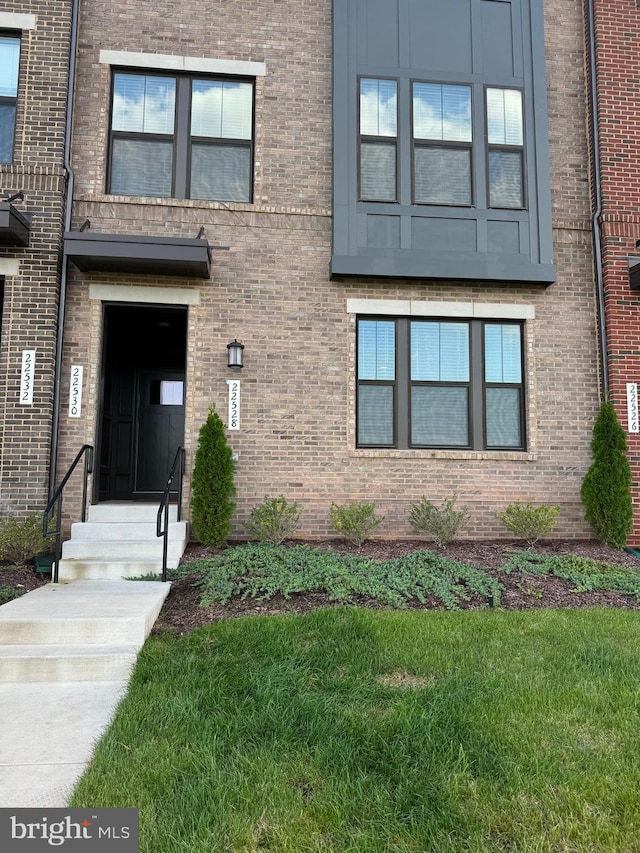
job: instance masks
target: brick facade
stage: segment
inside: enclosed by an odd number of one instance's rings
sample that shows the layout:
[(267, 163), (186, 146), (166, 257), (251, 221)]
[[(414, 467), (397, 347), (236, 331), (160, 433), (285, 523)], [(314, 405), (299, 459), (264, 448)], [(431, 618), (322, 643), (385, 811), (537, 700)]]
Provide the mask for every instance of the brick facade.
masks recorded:
[[(69, 270), (61, 384), (58, 480), (83, 443), (97, 443), (103, 388), (103, 304), (187, 305), (185, 448), (187, 452), (185, 506), (188, 515), (191, 470), (200, 426), (213, 403), (226, 420), (227, 379), (241, 379), (241, 429), (228, 435), (237, 457), (235, 536), (243, 536), (242, 522), (267, 493), (298, 501), (303, 509), (301, 536), (331, 536), (327, 511), (333, 501), (372, 500), (385, 517), (380, 536), (409, 536), (408, 506), (423, 495), (437, 501), (454, 496), (470, 509), (469, 537), (506, 536), (494, 513), (516, 499), (559, 504), (558, 536), (582, 538), (589, 535), (579, 497), (580, 485), (589, 464), (591, 431), (598, 404), (598, 365), (588, 153), (583, 9), (579, 0), (545, 0), (545, 15), (554, 247), (557, 281), (549, 287), (421, 280), (330, 280), (332, 177), (331, 0), (310, 0), (296, 4), (262, 0), (211, 3), (205, 15), (200, 3), (181, 2), (179, 16), (169, 0), (87, 0), (81, 4), (72, 162), (76, 176), (72, 228), (90, 219), (92, 232), (195, 237), (201, 227), (214, 249), (211, 280)], [(390, 302), (426, 309), (437, 303), (449, 315), (465, 306), (507, 317), (525, 314), (527, 451), (365, 450), (355, 447), (355, 304), (377, 314)], [(254, 185), (253, 203), (123, 197), (106, 194), (112, 52), (161, 57), (264, 63), (265, 75), (256, 75)], [(19, 380), (18, 356), (34, 322), (49, 368), (29, 418), (41, 413), (26, 433), (25, 414), (4, 406), (1, 498), (34, 505), (44, 493), (51, 412), (58, 265), (64, 194), (62, 159), (65, 73), (64, 27), (71, 3), (9, 3), (17, 11), (43, 10), (55, 17), (58, 58), (50, 56), (52, 84), (41, 93), (45, 101), (59, 82), (50, 108), (59, 120), (60, 145), (54, 144), (43, 165), (47, 179), (50, 232), (42, 236), (37, 262), (51, 274), (46, 289), (33, 277), (33, 320), (16, 312), (15, 285), (7, 278), (0, 367), (2, 401)], [(68, 418), (70, 365), (84, 366), (82, 418)], [(239, 375), (226, 368), (226, 344), (236, 337), (245, 344), (245, 367)], [(23, 188), (17, 166), (0, 169), (12, 188)], [(78, 515), (78, 489), (66, 506), (71, 518)], [(26, 259), (21, 266), (20, 288), (27, 287)], [(38, 126), (38, 116), (18, 118)], [(29, 482), (40, 484), (26, 496)]]
[[(241, 374), (241, 429), (228, 437), (238, 455), (235, 535), (243, 535), (242, 521), (264, 496), (282, 494), (303, 506), (301, 535), (329, 536), (328, 511), (331, 501), (372, 500), (386, 518), (380, 535), (408, 535), (408, 506), (423, 495), (438, 501), (454, 495), (472, 511), (467, 536), (504, 536), (494, 511), (517, 499), (560, 504), (559, 536), (587, 536), (578, 490), (590, 460), (589, 443), (598, 401), (596, 328), (590, 219), (582, 12), (579, 2), (550, 0), (545, 4), (555, 252), (558, 280), (549, 289), (423, 281), (328, 280), (331, 245), (331, 2), (322, 0), (295, 5), (277, 2), (220, 3), (205, 17), (197, 4), (183, 3), (176, 21), (171, 2), (122, 0), (116, 5), (98, 2), (82, 3), (73, 160), (77, 173), (74, 228), (89, 218), (93, 231), (193, 237), (202, 225), (211, 244), (229, 249), (214, 252), (211, 281), (72, 272), (69, 289), (63, 377), (73, 363), (85, 365), (84, 416), (79, 421), (61, 417), (61, 472), (84, 441), (94, 443), (98, 427), (102, 318), (100, 286), (109, 285), (164, 289), (170, 302), (182, 288), (198, 299), (188, 307), (187, 382), (185, 445), (187, 453), (186, 504), (198, 430), (213, 403), (226, 419), (227, 388), (226, 343), (236, 337), (245, 343), (245, 367)], [(466, 303), (503, 307), (526, 305), (536, 316), (526, 323), (528, 452), (391, 451), (355, 449), (355, 316), (347, 312), (347, 300)], [(266, 63), (266, 75), (256, 79), (255, 189), (253, 204), (127, 198), (105, 195), (109, 113), (110, 71), (99, 51), (122, 51)], [(67, 406), (68, 383), (63, 390), (62, 413)]]
[[(638, 337), (638, 312), (640, 308), (640, 294), (631, 291), (627, 257), (640, 254), (635, 244), (640, 237), (640, 171), (637, 154), (640, 141), (640, 59), (637, 48), (640, 37), (640, 10), (635, 0), (594, 0), (595, 66), (597, 85), (597, 125), (600, 151), (601, 203), (600, 223), (609, 377), (609, 394), (625, 430), (627, 425), (627, 407), (626, 384), (640, 380), (640, 345)], [(632, 489), (634, 508), (634, 528), (629, 544), (640, 545), (640, 434), (627, 434), (629, 457), (632, 470)]]
[[(61, 0), (10, 0), (2, 4), (2, 23), (12, 35), (21, 35), (21, 49), (14, 156), (12, 164), (0, 165), (0, 198), (4, 200), (20, 190), (24, 190), (25, 200), (15, 202), (17, 209), (33, 213), (30, 247), (0, 246), (0, 272), (17, 267), (16, 274), (5, 275), (0, 359), (0, 515), (44, 508), (48, 492), (54, 386), (54, 371), (60, 278), (60, 251), (63, 228), (66, 179), (64, 152), (71, 16), (72, 3)], [(33, 405), (19, 405), (22, 353), (24, 349), (36, 351)], [(21, 26), (30, 15), (34, 17), (23, 30)]]

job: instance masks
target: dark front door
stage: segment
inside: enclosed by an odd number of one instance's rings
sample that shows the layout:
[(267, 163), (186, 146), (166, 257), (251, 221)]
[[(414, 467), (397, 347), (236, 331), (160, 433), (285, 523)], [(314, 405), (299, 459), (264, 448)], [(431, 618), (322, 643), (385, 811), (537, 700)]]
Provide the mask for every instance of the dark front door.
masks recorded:
[(163, 490), (177, 448), (183, 443), (186, 335), (187, 309), (150, 306), (106, 305), (105, 309), (102, 378), (101, 425), (99, 437), (100, 481), (98, 500), (156, 499)]
[(137, 437), (134, 492), (143, 493), (163, 491), (177, 449), (182, 444), (184, 432), (184, 372), (168, 371), (140, 372), (138, 376), (138, 414), (137, 418), (138, 432)]

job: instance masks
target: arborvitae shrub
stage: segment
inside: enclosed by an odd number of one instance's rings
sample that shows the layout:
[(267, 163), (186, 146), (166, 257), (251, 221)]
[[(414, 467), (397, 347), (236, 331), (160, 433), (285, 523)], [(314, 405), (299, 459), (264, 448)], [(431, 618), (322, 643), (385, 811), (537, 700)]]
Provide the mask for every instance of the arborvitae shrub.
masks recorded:
[(235, 506), (232, 497), (236, 494), (233, 480), (234, 468), (231, 449), (227, 443), (223, 423), (212, 406), (207, 419), (200, 430), (193, 472), (191, 508), (192, 512), (191, 521), (194, 534), (203, 545), (221, 547), (226, 544), (231, 528), (231, 519)]
[(585, 516), (598, 539), (615, 548), (623, 548), (632, 529), (633, 515), (631, 496), (631, 472), (626, 454), (627, 446), (625, 433), (617, 419), (613, 404), (607, 401), (602, 404), (594, 426), (591, 446), (593, 462), (582, 483), (581, 497), (585, 510)]

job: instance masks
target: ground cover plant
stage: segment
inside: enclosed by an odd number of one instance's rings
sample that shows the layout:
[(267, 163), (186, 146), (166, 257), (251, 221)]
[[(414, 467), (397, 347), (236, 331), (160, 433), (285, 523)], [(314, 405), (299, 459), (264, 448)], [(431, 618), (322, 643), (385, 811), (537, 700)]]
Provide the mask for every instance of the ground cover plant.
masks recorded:
[(467, 601), (474, 594), (493, 604), (499, 602), (499, 584), (476, 567), (427, 551), (418, 551), (392, 560), (378, 560), (352, 555), (341, 555), (330, 551), (300, 546), (285, 548), (261, 544), (249, 544), (222, 552), (219, 556), (190, 563), (188, 569), (203, 575), (197, 585), (202, 589), (201, 603), (207, 605), (216, 602), (227, 603), (232, 597), (251, 598), (260, 601), (279, 594), (289, 598), (293, 593), (325, 591), (331, 601), (352, 602), (361, 596), (381, 604), (402, 608), (412, 601), (423, 603), (432, 595), (447, 608), (456, 609), (461, 601)]
[(151, 637), (141, 654), (130, 689), (72, 800), (73, 807), (140, 807), (141, 853), (242, 851), (386, 853), (480, 853), (492, 851), (613, 853), (637, 849), (640, 772), (637, 751), (640, 623), (636, 614), (619, 610), (500, 612), (413, 612), (338, 607), (300, 615), (228, 620), (179, 637), (167, 632)]

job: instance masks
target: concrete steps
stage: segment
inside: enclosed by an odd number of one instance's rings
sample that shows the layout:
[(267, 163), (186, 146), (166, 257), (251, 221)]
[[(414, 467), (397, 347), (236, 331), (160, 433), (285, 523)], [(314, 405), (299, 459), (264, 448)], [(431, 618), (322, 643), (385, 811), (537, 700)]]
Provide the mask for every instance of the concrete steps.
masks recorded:
[[(90, 506), (87, 522), (72, 524), (71, 538), (63, 543), (59, 572), (59, 580), (90, 579), (113, 579), (151, 574), (161, 575), (163, 542), (156, 534), (157, 504), (129, 502), (107, 502)], [(169, 530), (167, 556), (167, 565), (171, 568), (176, 568), (188, 542), (188, 524), (176, 521), (177, 507), (169, 506)]]
[(158, 582), (136, 582), (120, 580), (77, 581), (61, 584), (48, 584), (0, 607), (0, 683), (65, 682), (106, 681), (127, 683), (137, 656), (159, 613), (171, 585)]
[(93, 753), (95, 744), (109, 723), (126, 690), (137, 655), (151, 629), (171, 586), (167, 583), (117, 580), (81, 580), (44, 586), (0, 606), (0, 807), (64, 807)]
[(128, 681), (136, 661), (138, 650), (137, 646), (85, 645), (75, 645), (63, 644), (59, 646), (23, 644), (14, 646), (6, 645), (0, 648), (0, 683)]

